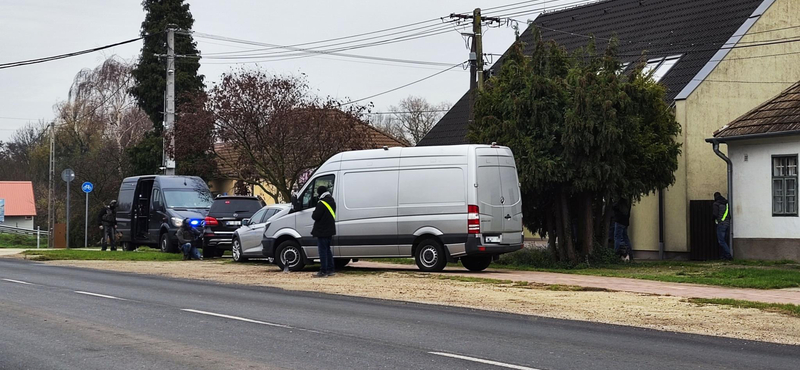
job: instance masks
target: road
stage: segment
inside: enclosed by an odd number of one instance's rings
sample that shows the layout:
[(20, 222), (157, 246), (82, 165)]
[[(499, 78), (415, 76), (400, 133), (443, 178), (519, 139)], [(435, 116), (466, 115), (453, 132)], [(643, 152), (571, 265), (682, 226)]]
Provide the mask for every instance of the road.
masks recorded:
[(677, 369), (795, 369), (800, 358), (800, 347), (667, 332), (618, 326), (523, 316), (457, 308), (234, 285), (230, 285), (56, 266), (22, 260), (0, 259), (0, 369), (423, 369)]

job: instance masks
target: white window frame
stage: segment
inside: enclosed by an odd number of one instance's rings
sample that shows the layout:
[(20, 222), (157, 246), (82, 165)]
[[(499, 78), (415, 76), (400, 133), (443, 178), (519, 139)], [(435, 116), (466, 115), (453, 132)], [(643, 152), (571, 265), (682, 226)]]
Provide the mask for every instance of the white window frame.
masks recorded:
[[(772, 212), (773, 217), (798, 217), (798, 154), (791, 154), (789, 155), (773, 155), (770, 162), (772, 190), (771, 196)], [(789, 208), (790, 201), (793, 206)]]

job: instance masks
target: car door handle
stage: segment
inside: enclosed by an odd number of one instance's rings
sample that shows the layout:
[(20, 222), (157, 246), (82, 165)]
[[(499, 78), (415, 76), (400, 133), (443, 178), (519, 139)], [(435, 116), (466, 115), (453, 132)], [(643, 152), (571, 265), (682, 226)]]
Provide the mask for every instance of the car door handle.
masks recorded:
[(511, 218), (510, 214), (508, 214), (503, 218), (507, 219), (511, 219), (512, 217)]

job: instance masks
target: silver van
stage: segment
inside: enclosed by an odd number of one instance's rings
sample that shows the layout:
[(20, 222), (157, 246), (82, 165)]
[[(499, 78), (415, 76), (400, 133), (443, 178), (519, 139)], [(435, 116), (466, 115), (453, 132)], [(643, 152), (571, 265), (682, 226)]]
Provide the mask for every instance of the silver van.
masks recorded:
[(271, 219), (266, 225), (262, 245), (262, 255), (273, 258), (280, 267), (296, 271), (318, 258), (316, 240), (310, 235), (313, 224), (311, 216), (317, 201), (315, 189), (323, 185), (329, 188), (337, 204), (336, 221), (337, 233), (332, 244), (336, 267), (341, 268), (355, 258), (414, 257), (421, 271), (441, 271), (448, 262), (460, 260), (468, 270), (482, 271), (500, 254), (520, 250), (523, 246), (522, 208), (519, 184), (514, 158), (510, 148), (493, 145), (458, 145), (383, 149), (343, 152), (332, 157), (320, 167), (292, 200), (292, 209), (286, 216)]

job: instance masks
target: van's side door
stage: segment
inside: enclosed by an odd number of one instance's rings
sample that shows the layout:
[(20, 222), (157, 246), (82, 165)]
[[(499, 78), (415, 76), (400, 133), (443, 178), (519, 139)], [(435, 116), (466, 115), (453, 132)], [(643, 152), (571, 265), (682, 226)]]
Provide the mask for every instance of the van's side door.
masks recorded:
[(160, 236), (160, 228), (166, 217), (166, 208), (163, 196), (158, 186), (154, 186), (152, 190), (149, 223), (148, 232), (149, 236), (149, 240), (158, 240)]
[(117, 230), (122, 233), (122, 241), (131, 241), (132, 215), (134, 194), (137, 183), (135, 179), (132, 181), (125, 181), (121, 184), (117, 200)]
[(364, 170), (366, 169), (344, 170), (345, 164), (340, 172), (337, 205), (337, 248), (335, 256), (354, 258), (359, 257), (383, 257), (399, 255), (398, 240), (398, 171), (396, 166), (397, 160), (392, 158), (394, 166), (387, 168)]

